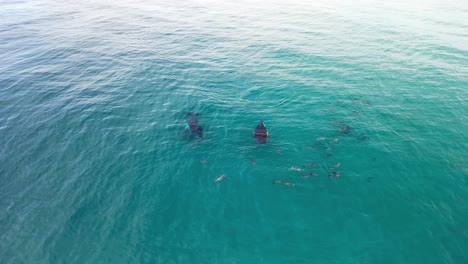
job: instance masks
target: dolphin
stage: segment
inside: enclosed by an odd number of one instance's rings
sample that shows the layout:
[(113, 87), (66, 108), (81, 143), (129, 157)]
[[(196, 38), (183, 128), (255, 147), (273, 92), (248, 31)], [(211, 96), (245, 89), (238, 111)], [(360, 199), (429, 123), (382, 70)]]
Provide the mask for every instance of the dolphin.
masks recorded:
[(302, 169), (297, 167), (292, 167), (287, 170), (292, 171), (300, 171), (298, 172), (302, 171)]
[(185, 115), (190, 116), (189, 121), (188, 119), (187, 123), (185, 127), (185, 130), (187, 130), (192, 134), (197, 136), (202, 139), (203, 139), (203, 129), (198, 123), (198, 113), (190, 112), (185, 112), (184, 111)]
[(273, 184), (281, 184), (285, 185), (289, 187), (296, 186), (294, 185), (296, 184), (292, 183), (282, 180), (276, 180), (278, 181), (274, 181)]
[(267, 128), (265, 126), (263, 122), (264, 121), (260, 121), (256, 128), (255, 129), (254, 136), (259, 144), (265, 144), (267, 140), (268, 134)]
[(225, 176), (224, 174), (220, 176), (215, 180), (215, 182), (219, 182), (226, 178), (228, 176)]

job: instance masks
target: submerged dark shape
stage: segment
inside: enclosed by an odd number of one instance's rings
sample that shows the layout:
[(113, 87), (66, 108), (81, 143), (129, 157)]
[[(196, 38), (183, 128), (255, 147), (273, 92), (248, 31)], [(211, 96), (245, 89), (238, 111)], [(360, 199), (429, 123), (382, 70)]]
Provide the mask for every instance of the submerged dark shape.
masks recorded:
[(369, 140), (370, 138), (368, 135), (362, 134), (357, 137), (360, 142), (361, 140), (361, 142)]
[(203, 129), (200, 125), (199, 127), (198, 118), (198, 113), (190, 112), (185, 112), (184, 111), (185, 115), (190, 116), (189, 120), (188, 120), (186, 125), (185, 128), (187, 130), (192, 134), (197, 136), (202, 139), (203, 139)]
[(279, 147), (276, 147), (276, 152), (281, 155), (282, 155), (281, 150)]
[(265, 144), (267, 140), (268, 134), (268, 132), (263, 122), (264, 121), (260, 121), (260, 122), (255, 129), (254, 135), (256, 139), (259, 144)]
[(351, 127), (343, 123), (342, 125), (341, 123), (340, 132), (343, 132), (345, 134), (349, 134), (354, 130)]
[(332, 120), (332, 122), (335, 126), (336, 125), (340, 126), (340, 129), (338, 131), (345, 134), (349, 134), (353, 132), (353, 128), (343, 122), (338, 121), (336, 120)]

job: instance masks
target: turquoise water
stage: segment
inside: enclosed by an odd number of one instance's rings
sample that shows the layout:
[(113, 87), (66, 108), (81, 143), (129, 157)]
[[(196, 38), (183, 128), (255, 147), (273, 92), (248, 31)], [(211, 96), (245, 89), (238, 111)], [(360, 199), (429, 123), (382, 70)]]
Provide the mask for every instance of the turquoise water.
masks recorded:
[[(414, 263), (468, 263), (468, 121), (468, 7), (463, 1), (352, 1), (286, 1), (185, 1), (54, 1), (0, 1), (0, 258), (2, 263)], [(199, 121), (204, 130), (205, 140), (188, 137), (182, 132), (187, 118), (182, 111), (200, 112)], [(265, 120), (270, 137), (266, 145), (258, 145), (252, 135), (259, 120)], [(271, 183), (278, 180), (294, 183), (293, 187)], [(301, 173), (318, 173), (317, 177), (301, 178)], [(341, 177), (329, 179), (328, 174), (339, 170)], [(289, 167), (301, 167), (302, 172), (290, 171)], [(223, 181), (214, 182), (222, 174), (227, 176)], [(340, 162), (338, 170), (329, 168)], [(301, 166), (316, 162), (316, 167)]]

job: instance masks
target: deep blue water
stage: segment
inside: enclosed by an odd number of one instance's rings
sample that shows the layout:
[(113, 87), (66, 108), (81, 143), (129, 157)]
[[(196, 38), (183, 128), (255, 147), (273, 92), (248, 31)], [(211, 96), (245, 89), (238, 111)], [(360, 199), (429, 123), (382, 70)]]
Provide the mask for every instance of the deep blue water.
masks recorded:
[[(145, 1), (0, 1), (0, 258), (2, 263), (394, 263), (468, 263), (468, 103), (468, 6), (466, 1), (312, 1)], [(198, 112), (200, 125), (205, 129), (203, 141), (183, 133), (188, 118), (182, 111)], [(264, 120), (270, 134), (266, 145), (257, 145), (252, 132), (259, 121)], [(281, 180), (296, 184), (290, 187), (272, 182)], [(291, 167), (303, 168), (302, 172), (290, 171)], [(308, 172), (318, 176), (300, 177)], [(214, 182), (223, 173), (226, 179)], [(328, 177), (337, 171), (341, 177)], [(302, 167), (313, 162), (316, 167)]]

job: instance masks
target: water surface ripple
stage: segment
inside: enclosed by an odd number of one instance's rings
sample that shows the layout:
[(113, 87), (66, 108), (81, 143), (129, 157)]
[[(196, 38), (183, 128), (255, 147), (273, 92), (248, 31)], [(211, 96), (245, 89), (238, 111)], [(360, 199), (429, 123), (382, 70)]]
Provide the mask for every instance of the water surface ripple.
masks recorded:
[[(468, 137), (467, 107), (468, 67), (468, 9), (463, 1), (312, 1), (148, 1), (36, 1), (4, 0), (0, 4), (0, 257), (3, 263), (428, 263), (468, 263)], [(182, 111), (200, 112), (199, 121), (204, 130), (205, 140), (190, 139), (182, 133), (187, 118)], [(257, 145), (251, 133), (260, 119), (265, 121), (271, 135), (266, 145)], [(295, 183), (293, 187), (271, 184), (279, 180)], [(318, 173), (316, 177), (303, 178), (300, 173)], [(342, 177), (328, 178), (333, 171), (339, 171)], [(289, 171), (290, 166), (304, 168), (302, 172)], [(222, 174), (228, 176), (222, 182), (213, 182)], [(329, 169), (340, 162), (340, 169)], [(316, 162), (316, 167), (301, 167)]]

